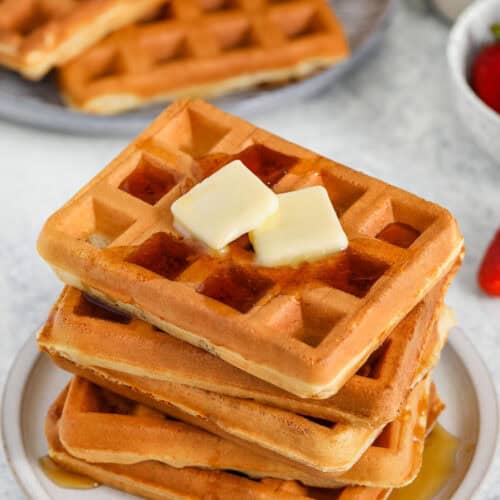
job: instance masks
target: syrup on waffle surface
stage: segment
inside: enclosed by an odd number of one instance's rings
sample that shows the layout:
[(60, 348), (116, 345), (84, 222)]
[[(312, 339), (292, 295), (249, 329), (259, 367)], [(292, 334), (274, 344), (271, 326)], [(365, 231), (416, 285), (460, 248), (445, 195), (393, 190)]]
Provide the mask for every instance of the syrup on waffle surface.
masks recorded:
[(66, 287), (51, 313), (48, 321), (37, 336), (41, 350), (64, 357), (77, 364), (108, 368), (135, 375), (192, 386), (233, 397), (247, 398), (307, 416), (374, 427), (378, 427), (395, 419), (411, 387), (430, 371), (435, 365), (450, 326), (449, 312), (441, 306), (446, 286), (440, 283), (394, 330), (385, 342), (335, 396), (325, 400), (301, 399), (244, 372), (200, 349), (161, 332), (145, 322), (101, 307), (74, 288)]
[(167, 0), (0, 0), (0, 64), (20, 72), (25, 77), (35, 80), (41, 79), (52, 67), (62, 64), (97, 42), (110, 33), (148, 15)]
[[(449, 273), (463, 253), (463, 240), (453, 217), (443, 208), (298, 147), (200, 101), (181, 101), (168, 108), (152, 125), (46, 223), (38, 241), (38, 250), (63, 281), (140, 318), (177, 337), (207, 350), (243, 370), (299, 396), (324, 399), (336, 393), (382, 343), (397, 324)], [(296, 267), (267, 268), (256, 266), (252, 249), (244, 237), (233, 243), (224, 257), (206, 253), (196, 241), (179, 238), (172, 225), (171, 204), (204, 177), (235, 158), (240, 158), (251, 170), (278, 193), (321, 183), (326, 187), (349, 240), (349, 249), (322, 260)]]
[[(320, 479), (340, 481), (358, 484), (380, 485), (403, 484), (407, 475), (405, 457), (398, 452), (407, 449), (403, 437), (413, 433), (420, 424), (414, 413), (411, 419), (404, 418), (406, 432), (391, 442), (390, 451), (377, 458), (392, 457), (395, 453), (399, 458), (399, 469), (394, 469), (392, 474), (387, 473), (380, 480), (388, 483), (370, 483), (370, 478), (360, 470), (358, 475), (356, 469), (344, 470), (353, 465), (379, 434), (390, 435), (391, 424), (374, 429), (307, 417), (246, 400), (224, 396), (181, 385), (162, 382), (95, 367), (78, 365), (54, 354), (50, 358), (60, 367), (124, 397), (134, 400), (243, 446), (259, 454), (269, 457), (272, 463), (280, 463)], [(357, 474), (348, 476), (353, 470)], [(416, 387), (423, 387), (421, 382)]]
[(339, 23), (326, 0), (283, 0), (276, 2), (269, 0), (171, 0), (170, 4), (146, 22), (122, 29), (68, 63), (60, 70), (59, 80), (62, 93), (69, 105), (86, 112), (105, 114), (121, 112), (157, 101), (172, 100), (181, 97), (211, 97), (270, 83), (282, 83), (307, 76), (344, 59), (349, 53), (347, 42)]
[[(170, 420), (161, 413), (114, 394), (77, 377), (71, 383), (67, 392), (58, 426), (59, 438), (67, 452), (76, 458), (92, 463), (108, 463), (128, 465), (154, 460), (176, 468), (195, 467), (213, 470), (233, 470), (254, 478), (268, 477), (299, 480), (304, 484), (317, 487), (338, 487), (350, 480), (355, 483), (358, 479), (365, 480), (368, 473), (373, 474), (374, 461), (377, 460), (379, 470), (373, 477), (374, 483), (387, 481), (391, 464), (394, 469), (391, 485), (411, 480), (420, 467), (421, 447), (416, 448), (413, 442), (424, 441), (427, 416), (426, 410), (440, 410), (428, 398), (429, 382), (421, 383), (410, 397), (404, 415), (388, 427), (374, 445), (370, 447), (352, 470), (340, 475), (331, 474), (311, 475), (292, 465), (283, 464), (184, 423)], [(439, 403), (437, 396), (433, 393), (433, 398)], [(393, 465), (399, 460), (401, 465)]]

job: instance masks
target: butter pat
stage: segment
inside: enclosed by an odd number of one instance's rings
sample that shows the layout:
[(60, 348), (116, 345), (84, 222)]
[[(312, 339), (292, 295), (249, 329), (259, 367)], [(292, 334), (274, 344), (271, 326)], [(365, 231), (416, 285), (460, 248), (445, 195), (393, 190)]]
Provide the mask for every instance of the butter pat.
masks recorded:
[(278, 266), (298, 264), (303, 261), (313, 261), (347, 248), (348, 240), (342, 228), (325, 188), (321, 186), (316, 186), (279, 195), (279, 210), (256, 229), (249, 234), (256, 253), (258, 263), (265, 266)]
[(174, 218), (174, 223), (181, 231), (186, 232), (200, 240), (213, 249), (221, 251), (227, 244), (262, 224), (267, 218), (277, 211), (279, 205), (277, 195), (271, 190), (240, 161), (236, 160), (228, 164), (200, 183), (195, 186), (187, 193), (174, 202), (171, 208)]

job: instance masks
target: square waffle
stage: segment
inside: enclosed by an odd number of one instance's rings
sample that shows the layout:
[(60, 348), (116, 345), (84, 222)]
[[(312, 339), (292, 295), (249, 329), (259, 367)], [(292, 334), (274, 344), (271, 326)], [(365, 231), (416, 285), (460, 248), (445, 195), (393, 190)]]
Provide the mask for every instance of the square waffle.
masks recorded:
[(145, 22), (122, 29), (63, 66), (59, 73), (60, 87), (63, 95), (71, 106), (86, 112), (105, 114), (121, 112), (157, 101), (172, 100), (181, 97), (211, 97), (264, 84), (281, 83), (304, 77), (344, 59), (348, 54), (348, 45), (340, 24), (326, 0), (192, 0), (171, 0), (170, 4)]
[[(200, 101), (180, 101), (166, 110), (155, 122), (45, 224), (38, 242), (38, 250), (64, 282), (138, 317), (175, 336), (215, 354), (236, 367), (299, 396), (323, 399), (335, 394), (385, 340), (396, 325), (449, 273), (463, 253), (463, 239), (452, 216), (443, 208), (305, 150)], [(278, 193), (316, 184), (324, 184), (349, 239), (349, 249), (319, 261), (295, 267), (268, 268), (256, 266), (252, 249), (245, 237), (235, 241), (224, 256), (211, 256), (193, 240), (181, 239), (172, 226), (171, 203), (200, 180), (237, 157)]]
[(167, 0), (0, 0), (0, 64), (20, 72), (23, 76), (35, 80), (41, 79), (52, 67), (64, 63), (115, 30), (123, 27), (150, 13)]
[[(307, 416), (378, 427), (395, 419), (411, 387), (437, 363), (437, 355), (433, 360), (432, 352), (439, 353), (450, 325), (449, 313), (441, 307), (445, 286), (439, 284), (394, 330), (385, 342), (335, 396), (325, 400), (301, 399), (244, 372), (200, 349), (161, 332), (145, 322), (101, 307), (77, 289), (66, 287), (53, 309), (47, 322), (38, 335), (40, 349), (66, 358), (80, 365), (84, 364), (113, 369), (135, 375), (192, 386), (233, 397), (246, 398)], [(433, 361), (419, 367), (422, 359)]]
[[(262, 454), (266, 454), (275, 461), (285, 461), (289, 463), (302, 465), (304, 470), (341, 471), (351, 467), (376, 438), (382, 429), (356, 426), (306, 417), (246, 400), (229, 397), (206, 391), (168, 382), (160, 382), (149, 379), (84, 365), (77, 365), (53, 353), (50, 357), (57, 365), (64, 369), (85, 377), (97, 384), (117, 392), (133, 387), (134, 399), (150, 406), (154, 400), (160, 405), (159, 410), (176, 418), (197, 426), (242, 445)], [(130, 396), (128, 392), (122, 395)]]
[[(409, 463), (401, 452), (408, 449), (404, 436), (412, 435), (411, 441), (420, 422), (415, 413), (402, 412), (405, 428), (404, 433), (391, 434), (391, 424), (374, 429), (318, 419), (306, 418), (301, 415), (243, 400), (220, 395), (192, 388), (130, 375), (90, 366), (77, 365), (57, 355), (51, 355), (52, 360), (60, 367), (113, 392), (158, 410), (175, 418), (194, 425), (269, 458), (270, 462), (299, 470), (311, 477), (332, 481), (384, 487), (402, 485), (409, 473)], [(398, 465), (392, 464), (393, 473), (386, 472), (380, 480), (385, 482), (370, 481), (368, 475), (363, 473), (364, 468), (352, 476), (353, 467), (369, 447), (383, 436), (392, 436), (392, 440), (385, 451), (377, 460), (398, 455)], [(425, 385), (421, 381), (417, 387)]]
[[(270, 477), (299, 480), (306, 485), (318, 487), (337, 487), (345, 481), (345, 474), (323, 474), (319, 476), (310, 475), (292, 466), (270, 459), (184, 423), (170, 420), (161, 413), (109, 392), (77, 377), (70, 383), (58, 427), (59, 438), (65, 449), (73, 456), (91, 463), (108, 463), (128, 465), (151, 461), (160, 462), (177, 468), (192, 467), (214, 470), (233, 470), (254, 478)], [(405, 433), (415, 431), (415, 416), (423, 409), (428, 409), (427, 389), (429, 384), (422, 382), (409, 399), (405, 416), (391, 425), (399, 427), (398, 431), (386, 430), (387, 434), (399, 434), (400, 443), (394, 447), (398, 458), (405, 463), (404, 467), (420, 467), (418, 453), (414, 454), (412, 440), (419, 439), (414, 432), (409, 439)], [(387, 449), (379, 458), (378, 448), (382, 447), (387, 436), (382, 435), (377, 443), (369, 449), (349, 473), (354, 483), (360, 477), (367, 477), (363, 469), (370, 468), (371, 461), (380, 459), (380, 469), (386, 468), (389, 462)], [(378, 478), (387, 474), (387, 470), (378, 474)], [(138, 436), (137, 429), (142, 429)]]

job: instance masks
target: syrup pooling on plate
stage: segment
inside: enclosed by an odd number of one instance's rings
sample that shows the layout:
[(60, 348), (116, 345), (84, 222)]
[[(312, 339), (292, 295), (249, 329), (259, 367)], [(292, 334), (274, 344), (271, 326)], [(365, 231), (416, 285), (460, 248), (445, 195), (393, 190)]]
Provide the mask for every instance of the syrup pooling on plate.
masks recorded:
[(455, 468), (455, 460), (459, 442), (457, 438), (449, 433), (438, 423), (427, 439), (423, 457), (423, 464), (420, 472), (415, 481), (408, 486), (403, 488), (394, 490), (390, 497), (390, 500), (431, 500), (435, 494), (439, 492), (452, 475)]
[(44, 475), (56, 485), (62, 488), (73, 489), (94, 489), (101, 485), (97, 482), (90, 478), (67, 470), (61, 467), (48, 456), (39, 457), (38, 464)]

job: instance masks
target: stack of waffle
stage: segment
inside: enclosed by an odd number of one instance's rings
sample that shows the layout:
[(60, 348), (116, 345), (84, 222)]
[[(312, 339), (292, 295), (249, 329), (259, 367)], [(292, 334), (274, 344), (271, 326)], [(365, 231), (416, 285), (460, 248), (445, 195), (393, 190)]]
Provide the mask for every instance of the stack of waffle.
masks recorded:
[[(155, 122), (45, 224), (39, 240), (38, 250), (66, 286), (38, 336), (39, 347), (60, 367), (77, 375), (49, 410), (46, 428), (51, 458), (62, 466), (117, 488), (149, 498), (334, 498), (379, 499), (414, 480), (420, 469), (425, 438), (443, 407), (430, 380), (454, 317), (444, 304), (446, 290), (463, 257), (463, 241), (453, 217), (443, 208), (305, 150), (200, 101), (181, 101), (168, 108)], [(252, 246), (245, 235), (232, 243), (224, 254), (215, 254), (174, 230), (171, 204), (204, 178), (237, 158), (277, 193), (323, 184), (349, 239), (349, 248), (320, 260), (291, 267), (264, 267), (257, 264)]]
[(306, 77), (343, 60), (348, 54), (348, 46), (340, 24), (326, 0), (0, 0), (0, 63), (31, 79), (38, 80), (57, 67), (61, 93), (68, 104), (82, 111), (103, 114), (117, 113), (158, 101), (170, 100), (177, 97), (214, 96), (264, 85), (281, 84)]

